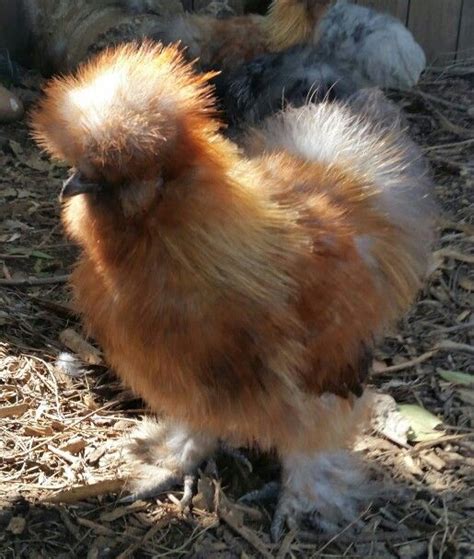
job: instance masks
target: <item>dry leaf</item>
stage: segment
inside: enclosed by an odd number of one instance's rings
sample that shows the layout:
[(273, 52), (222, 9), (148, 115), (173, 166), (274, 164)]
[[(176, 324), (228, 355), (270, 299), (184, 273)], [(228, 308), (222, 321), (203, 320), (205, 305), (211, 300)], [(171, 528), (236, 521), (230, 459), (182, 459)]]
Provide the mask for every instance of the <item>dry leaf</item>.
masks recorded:
[(403, 417), (405, 417), (410, 426), (408, 433), (408, 440), (415, 442), (422, 442), (435, 440), (443, 436), (445, 432), (434, 429), (443, 423), (439, 418), (420, 406), (411, 404), (404, 404), (399, 406), (399, 410)]
[(34, 153), (27, 156), (19, 156), (18, 159), (25, 165), (30, 168), (41, 172), (45, 172), (50, 170), (51, 164), (43, 160)]
[(23, 415), (26, 411), (30, 409), (30, 405), (27, 403), (14, 404), (16, 405), (4, 406), (0, 407), (0, 418), (11, 417), (15, 417)]
[(116, 536), (116, 533), (111, 529), (107, 527), (94, 522), (85, 518), (81, 518), (77, 518), (77, 523), (81, 525), (91, 529), (95, 532), (100, 535), (109, 536)]
[(129, 514), (144, 510), (148, 507), (148, 503), (141, 501), (136, 501), (126, 506), (120, 506), (110, 512), (105, 512), (100, 515), (100, 520), (106, 522), (112, 522)]
[(409, 454), (406, 454), (402, 459), (403, 464), (412, 475), (421, 476), (423, 475), (423, 471), (421, 469), (418, 465)]
[(107, 451), (108, 447), (106, 444), (104, 444), (97, 448), (88, 449), (86, 452), (86, 458), (88, 463), (92, 465), (95, 465), (100, 459), (104, 454)]
[(53, 430), (50, 425), (46, 426), (36, 426), (32, 425), (28, 426), (28, 425), (24, 427), (24, 432), (26, 435), (33, 436), (49, 436), (53, 435)]
[(4, 325), (9, 323), (10, 321), (10, 316), (6, 311), (0, 310), (0, 325)]
[(456, 391), (458, 395), (464, 403), (474, 406), (474, 390), (464, 389), (460, 389)]
[(455, 322), (460, 324), (464, 322), (471, 314), (471, 311), (466, 309), (467, 310), (462, 311), (456, 318)]
[(427, 544), (426, 542), (411, 542), (402, 544), (397, 550), (397, 556), (401, 559), (416, 559), (422, 557), (428, 557)]
[(80, 437), (76, 437), (76, 438), (71, 439), (67, 444), (60, 447), (62, 451), (67, 452), (73, 454), (77, 454), (83, 450), (86, 446), (86, 444), (85, 440)]
[(83, 398), (83, 401), (86, 406), (89, 410), (93, 411), (99, 408), (100, 406), (95, 402), (94, 397), (90, 394), (85, 394)]
[(472, 292), (474, 291), (474, 280), (473, 280), (466, 276), (461, 276), (458, 282), (460, 287), (467, 291)]
[(11, 187), (6, 187), (8, 188), (2, 188), (1, 192), (2, 196), (3, 197), (7, 198), (12, 197), (17, 197), (18, 191), (15, 189)]
[(474, 384), (474, 375), (469, 374), (456, 371), (450, 371), (441, 369), (437, 369), (437, 373), (446, 381), (455, 384), (465, 385), (469, 385)]
[(428, 464), (436, 470), (439, 471), (443, 470), (446, 466), (446, 462), (438, 456), (435, 452), (431, 451), (430, 452), (421, 454), (421, 458)]
[(23, 154), (23, 149), (20, 143), (14, 140), (9, 140), (9, 145), (13, 153), (17, 156)]
[(19, 516), (15, 516), (13, 517), (12, 517), (6, 529), (8, 531), (12, 533), (12, 534), (19, 535), (23, 533), (25, 529), (26, 525), (26, 521), (24, 517)]
[(54, 418), (51, 422), (51, 427), (56, 431), (63, 432), (66, 427), (64, 424), (59, 421), (55, 419)]

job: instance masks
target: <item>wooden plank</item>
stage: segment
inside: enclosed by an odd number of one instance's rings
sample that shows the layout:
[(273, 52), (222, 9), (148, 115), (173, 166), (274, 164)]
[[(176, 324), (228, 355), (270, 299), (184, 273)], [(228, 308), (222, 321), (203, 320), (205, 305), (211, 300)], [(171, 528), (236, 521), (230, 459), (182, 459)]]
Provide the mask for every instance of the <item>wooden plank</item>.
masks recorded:
[(357, 4), (366, 6), (380, 12), (386, 12), (391, 14), (398, 18), (405, 24), (407, 23), (408, 15), (409, 0), (358, 0)]
[(408, 19), (408, 26), (424, 49), (429, 63), (439, 62), (448, 62), (454, 59), (457, 46), (458, 33), (461, 14), (462, 0), (420, 0), (411, 0)]
[(474, 0), (464, 0), (462, 9), (460, 31), (458, 43), (458, 52), (457, 59), (468, 58), (472, 58), (474, 55)]

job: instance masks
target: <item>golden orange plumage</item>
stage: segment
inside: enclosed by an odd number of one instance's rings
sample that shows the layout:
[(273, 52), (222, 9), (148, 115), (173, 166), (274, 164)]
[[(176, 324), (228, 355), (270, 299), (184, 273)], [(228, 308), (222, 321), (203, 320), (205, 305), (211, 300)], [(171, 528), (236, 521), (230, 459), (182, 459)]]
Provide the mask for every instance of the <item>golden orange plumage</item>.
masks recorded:
[(264, 31), (266, 35), (268, 48), (270, 52), (276, 52), (284, 50), (294, 45), (310, 42), (316, 43), (318, 23), (325, 14), (332, 3), (331, 0), (279, 0), (271, 3), (268, 14), (262, 22)]
[[(264, 449), (277, 449), (286, 470), (307, 472), (299, 457), (335, 452), (349, 444), (368, 409), (363, 387), (374, 339), (409, 306), (419, 287), (426, 262), (413, 223), (426, 221), (423, 203), (410, 225), (403, 223), (406, 213), (397, 207), (405, 194), (383, 190), (406, 175), (407, 157), (397, 135), (373, 128), (351, 116), (348, 108), (326, 106), (289, 111), (271, 119), (261, 131), (250, 132), (246, 156), (220, 134), (205, 76), (196, 75), (175, 49), (148, 44), (123, 46), (102, 54), (82, 68), (76, 76), (53, 80), (31, 120), (36, 139), (50, 154), (67, 160), (75, 169), (75, 183), (64, 194), (63, 221), (68, 233), (83, 249), (72, 279), (76, 307), (89, 333), (100, 343), (110, 364), (133, 391), (199, 441), (223, 439), (237, 445), (255, 444)], [(341, 126), (342, 133), (331, 136), (334, 125), (313, 134), (307, 128), (329, 118)], [(366, 135), (371, 139), (372, 151), (362, 144)], [(352, 127), (361, 139), (352, 142)], [(347, 135), (348, 148), (338, 146)], [(418, 199), (406, 202), (414, 208)]]

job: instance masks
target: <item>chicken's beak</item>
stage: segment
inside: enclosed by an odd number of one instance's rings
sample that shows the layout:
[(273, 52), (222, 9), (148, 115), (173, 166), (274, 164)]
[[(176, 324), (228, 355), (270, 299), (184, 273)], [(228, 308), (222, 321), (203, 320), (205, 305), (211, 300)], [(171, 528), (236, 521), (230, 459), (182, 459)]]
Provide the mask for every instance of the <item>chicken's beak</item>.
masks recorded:
[(101, 188), (99, 184), (85, 180), (77, 171), (67, 179), (63, 183), (62, 189), (60, 195), (60, 200), (62, 200), (80, 194), (96, 192)]

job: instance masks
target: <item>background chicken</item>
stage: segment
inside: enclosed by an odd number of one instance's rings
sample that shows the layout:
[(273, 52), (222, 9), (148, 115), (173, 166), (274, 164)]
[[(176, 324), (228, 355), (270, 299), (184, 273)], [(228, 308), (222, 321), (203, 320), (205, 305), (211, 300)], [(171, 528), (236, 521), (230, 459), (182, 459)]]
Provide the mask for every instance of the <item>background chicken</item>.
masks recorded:
[(417, 150), (397, 128), (386, 126), (384, 99), (360, 94), (356, 118), (349, 107), (336, 104), (311, 105), (281, 113), (247, 136), (247, 158), (220, 134), (206, 75), (196, 75), (175, 48), (146, 45), (126, 46), (102, 54), (73, 76), (52, 80), (32, 119), (36, 139), (51, 155), (67, 161), (75, 170), (63, 189), (63, 221), (67, 232), (84, 250), (72, 277), (76, 308), (82, 314), (86, 328), (103, 347), (107, 359), (127, 385), (167, 419), (144, 427), (136, 458), (147, 478), (136, 490), (163, 489), (191, 472), (215, 449), (219, 438), (233, 445), (256, 445), (262, 449), (275, 449), (282, 461), (282, 490), (273, 528), (277, 537), (284, 519), (298, 520), (304, 517), (328, 530), (354, 517), (359, 502), (370, 494), (358, 463), (346, 449), (367, 413), (370, 399), (363, 389), (374, 341), (411, 303), (425, 274), (432, 232), (428, 182)]
[(310, 44), (300, 44), (280, 52), (263, 54), (249, 62), (223, 71), (216, 79), (217, 92), (227, 119), (232, 127), (254, 124), (288, 104), (297, 107), (310, 100), (318, 101), (326, 97), (338, 99), (345, 99), (359, 89), (371, 86), (387, 88), (407, 88), (416, 84), (425, 66), (426, 60), (422, 49), (414, 40), (410, 32), (395, 18), (364, 7), (345, 3), (339, 3), (329, 9), (320, 21), (314, 36), (304, 38)]
[(201, 68), (230, 69), (263, 53), (281, 50), (304, 41), (317, 35), (317, 25), (319, 20), (331, 4), (331, 0), (274, 0), (266, 16), (254, 14), (218, 19), (209, 15), (188, 13), (170, 18), (165, 18), (155, 27), (151, 37), (168, 45), (180, 41), (187, 49), (187, 57), (192, 60), (198, 58)]
[[(423, 50), (414, 39), (410, 31), (397, 19), (387, 14), (340, 0), (336, 3), (329, 0), (273, 0), (267, 16), (252, 15), (222, 19), (188, 13), (164, 20), (154, 30), (152, 36), (166, 44), (181, 41), (187, 48), (189, 59), (199, 58), (202, 68), (211, 68), (235, 72), (237, 66), (264, 54), (284, 51), (296, 45), (308, 45), (290, 51), (279, 57), (260, 58), (258, 64), (261, 70), (281, 74), (292, 65), (299, 66), (300, 72), (297, 77), (292, 71), (292, 80), (306, 79), (306, 75), (300, 71), (302, 64), (311, 74), (315, 72), (313, 65), (317, 62), (344, 68), (347, 75), (358, 87), (377, 86), (385, 88), (409, 88), (416, 84), (426, 65), (426, 60)], [(253, 71), (242, 67), (232, 78)], [(255, 97), (262, 93), (256, 89)]]
[(415, 40), (412, 34), (398, 19), (386, 14), (342, 0), (338, 0), (337, 4), (330, 8), (320, 21), (316, 32), (312, 39), (312, 43), (317, 45), (318, 51), (323, 58), (333, 60), (350, 68), (353, 78), (360, 87), (376, 85), (380, 87), (405, 89), (411, 87), (417, 83), (426, 65), (426, 58), (422, 48)]
[(350, 69), (321, 56), (317, 49), (310, 45), (299, 45), (278, 53), (264, 54), (245, 64), (239, 66), (232, 71), (224, 71), (213, 79), (219, 101), (219, 105), (230, 127), (230, 136), (239, 136), (242, 127), (257, 124), (265, 118), (279, 111), (287, 105), (299, 107), (309, 102), (318, 102), (324, 100), (344, 100), (357, 91), (360, 86), (352, 77)]

